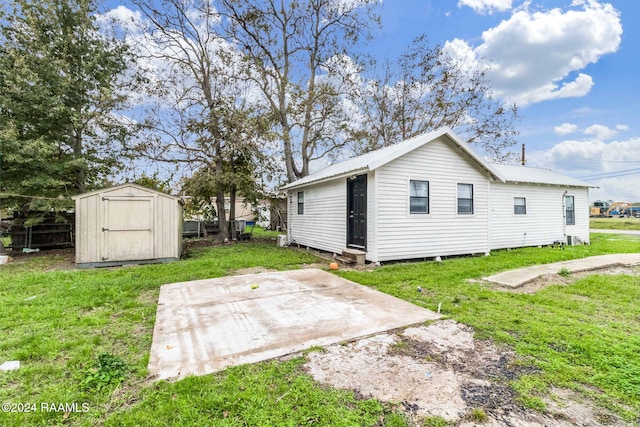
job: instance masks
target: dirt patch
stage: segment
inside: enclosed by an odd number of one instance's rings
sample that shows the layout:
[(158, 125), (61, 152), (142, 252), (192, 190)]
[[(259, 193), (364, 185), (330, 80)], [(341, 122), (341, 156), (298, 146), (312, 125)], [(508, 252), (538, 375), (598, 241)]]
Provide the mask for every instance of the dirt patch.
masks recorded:
[(571, 390), (556, 388), (552, 388), (550, 396), (544, 399), (547, 406), (547, 411), (559, 418), (567, 421), (574, 425), (584, 426), (599, 425), (620, 425), (617, 418), (607, 411), (589, 404), (585, 401), (585, 397)]
[[(271, 272), (275, 272), (279, 270), (260, 266), (255, 267), (251, 267), (234, 270), (230, 271), (230, 275), (236, 275), (257, 274)], [(300, 267), (303, 269), (326, 269), (328, 266), (328, 264), (320, 263), (314, 263), (310, 264), (304, 264)]]
[(66, 248), (62, 249), (54, 249), (42, 250), (38, 252), (26, 253), (18, 251), (9, 251), (8, 253), (13, 259), (14, 263), (19, 264), (31, 261), (35, 259), (41, 259), (43, 264), (42, 271), (72, 270), (76, 268), (75, 261), (75, 248)]
[(159, 289), (150, 289), (141, 291), (137, 299), (138, 302), (144, 305), (156, 305), (158, 301)]
[[(518, 401), (516, 392), (508, 384), (522, 375), (536, 370), (518, 363), (515, 353), (508, 348), (495, 345), (490, 341), (474, 339), (472, 328), (450, 320), (441, 320), (427, 325), (408, 328), (325, 348), (321, 351), (308, 353), (305, 368), (317, 381), (339, 388), (354, 390), (358, 396), (365, 398), (373, 397), (383, 401), (400, 404), (415, 425), (421, 425), (423, 418), (438, 416), (457, 426), (472, 426), (478, 423), (469, 420), (473, 409), (481, 408), (487, 415), (486, 426), (588, 426), (623, 425), (615, 415), (596, 407), (582, 396), (580, 401), (575, 395), (553, 389), (550, 410), (544, 414), (524, 408)], [(586, 414), (580, 418), (574, 414)]]
[(632, 266), (630, 267), (620, 266), (605, 268), (573, 273), (563, 276), (556, 274), (543, 275), (532, 281), (528, 282), (521, 286), (513, 288), (514, 287), (503, 286), (486, 281), (470, 280), (473, 283), (480, 283), (493, 289), (515, 293), (532, 294), (551, 285), (559, 285), (564, 286), (569, 285), (580, 279), (593, 275), (631, 275), (640, 276), (640, 266)]
[(233, 271), (233, 275), (238, 275), (257, 274), (269, 272), (273, 272), (277, 271), (277, 270), (259, 266), (258, 267), (254, 267), (244, 268), (236, 270)]

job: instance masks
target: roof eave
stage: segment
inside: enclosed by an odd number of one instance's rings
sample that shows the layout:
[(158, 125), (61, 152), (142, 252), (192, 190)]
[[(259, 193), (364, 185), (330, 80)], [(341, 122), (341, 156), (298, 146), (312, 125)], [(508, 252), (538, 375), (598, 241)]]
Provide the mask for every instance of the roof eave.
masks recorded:
[(543, 185), (563, 187), (589, 188), (601, 188), (593, 184), (585, 183), (581, 184), (577, 183), (559, 183), (539, 182), (520, 180), (507, 179), (504, 183), (512, 184), (535, 185)]
[(344, 178), (358, 174), (367, 173), (372, 169), (366, 167), (364, 168), (356, 169), (338, 174), (311, 181), (298, 184), (294, 181), (294, 182), (281, 187), (280, 186), (280, 190), (284, 190), (286, 191), (298, 188), (301, 188), (313, 185), (319, 184), (338, 179)]
[(75, 195), (71, 197), (72, 200), (76, 200), (82, 198), (88, 197), (108, 191), (112, 191), (129, 186), (130, 187), (134, 187), (144, 191), (148, 191), (153, 192), (166, 197), (172, 198), (176, 200), (181, 200), (181, 197), (173, 195), (134, 183), (125, 183), (117, 185), (111, 187), (107, 187)]

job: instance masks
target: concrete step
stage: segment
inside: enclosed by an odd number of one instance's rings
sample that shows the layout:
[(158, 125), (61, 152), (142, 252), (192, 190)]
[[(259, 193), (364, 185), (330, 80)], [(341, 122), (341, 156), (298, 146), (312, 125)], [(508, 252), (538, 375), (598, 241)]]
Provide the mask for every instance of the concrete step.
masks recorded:
[(348, 257), (338, 256), (340, 255), (336, 255), (332, 258), (343, 264), (347, 264), (349, 265), (354, 264), (357, 262), (353, 259)]
[(352, 264), (353, 263), (360, 266), (364, 265), (366, 252), (357, 249), (349, 248), (345, 248), (342, 252), (342, 257), (347, 258), (353, 260)]

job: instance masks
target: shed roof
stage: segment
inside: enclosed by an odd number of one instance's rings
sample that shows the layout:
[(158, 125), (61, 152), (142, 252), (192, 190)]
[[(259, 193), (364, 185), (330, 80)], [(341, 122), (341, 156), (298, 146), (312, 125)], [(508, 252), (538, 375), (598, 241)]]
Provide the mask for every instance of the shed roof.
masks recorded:
[(152, 193), (156, 193), (163, 196), (172, 198), (180, 201), (182, 199), (178, 196), (174, 196), (154, 189), (136, 184), (130, 183), (124, 183), (116, 186), (104, 188), (81, 194), (70, 197), (74, 200), (81, 198), (87, 197), (128, 187), (137, 189), (143, 191)]
[(346, 174), (352, 174), (356, 172), (365, 172), (372, 171), (424, 145), (441, 137), (446, 136), (482, 168), (490, 173), (499, 180), (505, 182), (504, 178), (494, 165), (486, 161), (480, 156), (465, 142), (461, 139), (448, 127), (444, 127), (437, 130), (414, 137), (394, 145), (370, 152), (327, 167), (315, 173), (286, 185), (281, 189), (291, 189), (322, 181), (339, 177)]
[(507, 182), (514, 182), (540, 184), (557, 185), (580, 187), (587, 187), (596, 188), (596, 186), (581, 180), (567, 176), (549, 169), (528, 167), (522, 166), (502, 165), (494, 164), (493, 166), (500, 172)]

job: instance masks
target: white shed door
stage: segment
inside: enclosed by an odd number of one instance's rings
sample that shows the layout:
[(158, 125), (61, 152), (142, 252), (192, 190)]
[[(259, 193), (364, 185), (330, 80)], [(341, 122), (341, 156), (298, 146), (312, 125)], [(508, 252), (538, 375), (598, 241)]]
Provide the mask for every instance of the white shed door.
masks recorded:
[(104, 226), (102, 230), (104, 238), (103, 261), (145, 260), (154, 258), (153, 231), (153, 197), (104, 197), (103, 201), (104, 205)]

